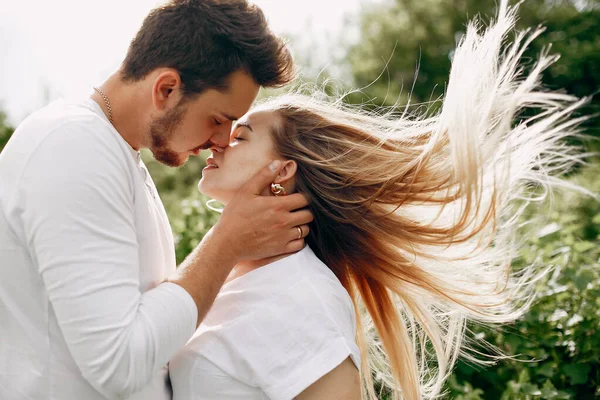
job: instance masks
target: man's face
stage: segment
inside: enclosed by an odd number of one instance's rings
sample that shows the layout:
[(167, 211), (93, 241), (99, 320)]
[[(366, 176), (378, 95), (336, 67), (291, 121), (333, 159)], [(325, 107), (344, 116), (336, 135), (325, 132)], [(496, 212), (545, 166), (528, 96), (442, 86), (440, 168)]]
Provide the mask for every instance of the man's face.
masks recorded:
[(151, 121), (148, 133), (149, 143), (149, 148), (158, 161), (169, 166), (176, 167), (184, 165), (190, 155), (198, 155), (200, 151), (215, 145), (223, 147), (227, 146), (233, 122), (245, 114), (253, 103), (259, 91), (259, 86), (251, 76), (241, 71), (237, 71), (230, 76), (228, 89), (221, 91), (214, 89), (208, 89), (192, 100), (178, 104), (164, 115)]

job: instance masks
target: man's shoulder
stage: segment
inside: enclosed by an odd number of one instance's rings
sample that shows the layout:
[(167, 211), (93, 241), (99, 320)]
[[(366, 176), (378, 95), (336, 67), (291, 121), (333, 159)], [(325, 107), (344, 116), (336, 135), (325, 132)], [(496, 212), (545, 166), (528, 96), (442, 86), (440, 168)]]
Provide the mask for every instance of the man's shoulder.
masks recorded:
[(78, 100), (59, 100), (54, 102), (30, 115), (17, 129), (11, 139), (12, 145), (20, 152), (32, 154), (50, 152), (56, 157), (67, 154), (70, 159), (78, 153), (87, 152), (86, 158), (93, 155), (91, 153), (108, 151), (126, 158), (127, 154), (124, 141), (109, 123), (95, 110), (91, 99), (80, 99)]
[(78, 99), (72, 100), (62, 99), (56, 101), (33, 113), (27, 118), (23, 122), (17, 129), (16, 134), (23, 132), (28, 133), (34, 131), (37, 136), (43, 136), (44, 132), (48, 133), (56, 131), (67, 131), (70, 129), (75, 129), (89, 131), (104, 131), (109, 129), (109, 125), (100, 116), (94, 109), (90, 99)]
[(84, 101), (69, 101), (61, 100), (53, 103), (31, 115), (19, 126), (0, 155), (0, 175), (15, 186), (25, 178), (32, 180), (43, 179), (57, 183), (66, 180), (72, 185), (79, 181), (84, 182), (93, 177), (102, 175), (124, 177), (133, 175), (134, 159), (125, 142), (118, 133), (101, 114), (93, 108), (94, 105)]

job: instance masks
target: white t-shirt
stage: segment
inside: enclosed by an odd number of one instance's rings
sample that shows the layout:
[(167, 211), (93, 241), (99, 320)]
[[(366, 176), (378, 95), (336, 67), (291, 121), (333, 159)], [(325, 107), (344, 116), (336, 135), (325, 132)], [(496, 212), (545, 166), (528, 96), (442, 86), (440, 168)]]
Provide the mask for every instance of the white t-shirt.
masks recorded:
[(170, 362), (170, 371), (174, 400), (290, 400), (341, 363), (349, 356), (359, 369), (360, 355), (355, 340), (355, 314), (353, 304), (348, 294), (331, 270), (320, 261), (309, 247), (305, 247), (302, 251), (252, 271), (224, 285), (208, 314), (190, 341)]
[(108, 121), (98, 105), (89, 98), (75, 102), (58, 101), (32, 115), (20, 125), (0, 155), (0, 399), (21, 400), (71, 400), (130, 399), (161, 400), (170, 399), (170, 389), (167, 384), (166, 363), (190, 338), (196, 328), (197, 310), (192, 297), (179, 285), (161, 282), (176, 269), (173, 239), (166, 215), (153, 183), (139, 157)]

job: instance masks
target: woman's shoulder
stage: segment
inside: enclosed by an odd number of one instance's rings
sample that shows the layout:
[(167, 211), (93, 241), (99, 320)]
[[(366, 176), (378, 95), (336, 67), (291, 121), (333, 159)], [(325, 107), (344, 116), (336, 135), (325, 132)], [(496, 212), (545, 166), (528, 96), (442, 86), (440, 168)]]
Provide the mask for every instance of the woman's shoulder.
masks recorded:
[(191, 348), (203, 348), (208, 345), (217, 342), (237, 341), (240, 336), (248, 337), (255, 335), (267, 343), (293, 341), (295, 335), (304, 338), (312, 338), (313, 342), (323, 341), (332, 336), (354, 339), (356, 330), (356, 316), (353, 302), (345, 289), (332, 271), (322, 263), (309, 247), (305, 247), (302, 251), (253, 271), (234, 280), (224, 286), (209, 312), (188, 344)]
[(293, 288), (292, 292), (295, 296), (294, 301), (300, 304), (302, 308), (315, 309), (323, 309), (330, 313), (329, 318), (340, 322), (341, 319), (352, 326), (354, 333), (355, 323), (355, 315), (353, 302), (349, 294), (340, 281), (330, 268), (321, 261), (311, 249), (307, 246), (297, 257), (295, 267), (298, 272), (298, 281), (303, 283)]
[(353, 311), (352, 302), (346, 290), (335, 275), (315, 254), (307, 245), (301, 251), (250, 272), (224, 285), (217, 297), (212, 308), (203, 323), (207, 326), (219, 326), (223, 328), (252, 319), (250, 315), (264, 313), (267, 309), (273, 311), (278, 309), (290, 316), (309, 310), (315, 312), (321, 309), (334, 313)]
[(337, 278), (315, 255), (309, 247), (300, 252), (238, 278), (222, 290), (211, 311), (186, 348), (191, 351), (209, 360), (224, 371), (240, 380), (261, 388), (272, 398), (292, 398), (310, 384), (350, 356), (358, 368), (360, 356), (355, 340), (356, 331), (355, 314), (351, 299)]
[[(345, 302), (352, 303), (348, 293), (339, 280), (329, 267), (320, 260), (308, 245), (303, 250), (295, 254), (290, 260), (289, 265), (291, 274), (289, 275), (288, 284), (291, 288), (301, 293), (305, 292), (310, 295), (312, 291), (317, 291), (317, 296), (306, 299), (299, 298), (298, 300), (322, 300), (316, 304), (327, 304), (329, 301), (342, 299)], [(280, 272), (285, 273), (283, 267)]]

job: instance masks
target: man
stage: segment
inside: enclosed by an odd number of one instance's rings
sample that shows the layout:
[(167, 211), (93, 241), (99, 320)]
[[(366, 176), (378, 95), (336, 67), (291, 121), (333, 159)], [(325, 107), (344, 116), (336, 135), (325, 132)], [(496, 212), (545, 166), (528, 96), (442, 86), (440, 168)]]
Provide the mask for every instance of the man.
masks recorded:
[(225, 210), (220, 221), (176, 272), (173, 240), (164, 209), (138, 152), (148, 147), (159, 161), (171, 166), (182, 166), (189, 156), (211, 146), (227, 146), (232, 122), (247, 112), (261, 86), (279, 86), (293, 78), (292, 60), (284, 44), (269, 31), (262, 11), (243, 0), (175, 0), (149, 14), (132, 43), (120, 70), (95, 91), (91, 98), (73, 102), (58, 101), (24, 120), (0, 155), (0, 399), (169, 399), (166, 365), (170, 357), (185, 344), (203, 318), (232, 267), (241, 259), (260, 258), (301, 250), (312, 217), (303, 196), (295, 195), (275, 199), (257, 196), (279, 172), (276, 162), (257, 175)]

